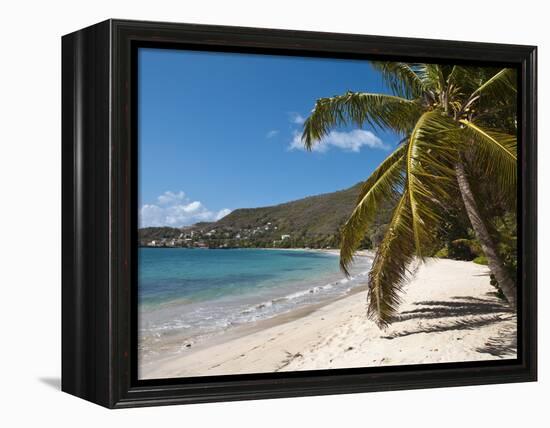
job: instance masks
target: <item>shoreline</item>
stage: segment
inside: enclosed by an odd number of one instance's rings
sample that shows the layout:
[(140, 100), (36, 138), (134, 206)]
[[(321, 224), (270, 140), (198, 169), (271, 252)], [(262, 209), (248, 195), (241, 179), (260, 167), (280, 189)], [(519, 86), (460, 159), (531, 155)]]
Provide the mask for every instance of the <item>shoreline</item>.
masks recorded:
[[(275, 247), (234, 247), (220, 248), (198, 247), (168, 246), (138, 246), (139, 249), (177, 249), (200, 250), (220, 250), (224, 251), (231, 250), (256, 250), (279, 251), (292, 251), (315, 252), (336, 255), (340, 254), (340, 248), (313, 248), (305, 247), (301, 248), (295, 247), (291, 248)], [(355, 252), (356, 255), (374, 257), (375, 249), (363, 249)]]
[[(139, 368), (139, 378), (145, 379), (286, 371), (360, 367), (515, 358), (514, 340), (515, 336), (515, 315), (493, 295), (493, 289), (489, 284), (486, 267), (469, 262), (444, 260), (431, 261), (419, 267), (416, 277), (406, 285), (398, 319), (385, 330), (381, 330), (370, 320), (366, 318), (366, 291), (364, 287), (355, 287), (350, 293), (328, 301), (304, 307), (247, 325), (234, 327), (231, 331), (170, 356), (154, 358)], [(495, 349), (495, 338), (502, 338), (505, 349)]]
[[(222, 348), (225, 344), (240, 340), (248, 336), (267, 331), (270, 329), (292, 322), (297, 321), (310, 315), (321, 309), (334, 303), (365, 291), (365, 287), (356, 287), (347, 294), (339, 297), (334, 297), (323, 302), (310, 304), (306, 306), (300, 307), (288, 312), (281, 313), (272, 317), (259, 320), (254, 323), (246, 323), (231, 328), (217, 335), (213, 335), (204, 340), (196, 342), (185, 350), (185, 357), (190, 357), (203, 351), (207, 351), (211, 348), (221, 346)], [(164, 357), (160, 357), (148, 362), (146, 371), (155, 370), (152, 366), (170, 364), (174, 360), (179, 360), (182, 354), (177, 355), (171, 355)], [(176, 343), (181, 343), (176, 336), (172, 341), (167, 341), (173, 345)]]
[[(299, 282), (294, 285), (293, 290), (288, 290), (290, 294), (272, 297), (252, 304), (248, 310), (258, 310), (258, 318), (252, 321), (244, 320), (240, 322), (233, 322), (216, 330), (202, 332), (176, 329), (172, 331), (168, 330), (161, 334), (145, 330), (138, 330), (138, 351), (141, 366), (147, 367), (176, 356), (183, 352), (190, 354), (207, 347), (224, 343), (261, 330), (306, 316), (319, 308), (363, 290), (362, 279), (370, 269), (373, 255), (361, 250), (357, 257), (351, 279), (346, 279), (340, 272), (324, 278), (320, 283), (318, 278), (311, 282)], [(317, 249), (292, 249), (292, 251), (309, 252), (328, 254), (335, 257), (339, 254), (339, 250)], [(175, 303), (163, 308), (150, 310), (145, 308), (149, 315), (168, 310), (177, 314), (179, 304)], [(277, 309), (273, 313), (262, 314), (263, 309), (272, 307)], [(286, 251), (289, 249), (265, 249), (269, 251)], [(183, 311), (187, 309), (184, 304), (179, 310)], [(336, 294), (331, 290), (339, 290)]]
[[(313, 248), (249, 248), (255, 250), (278, 251), (290, 251), (311, 252), (325, 254), (329, 254), (335, 256), (340, 256), (340, 249), (331, 249), (325, 248), (321, 249)], [(359, 258), (365, 257), (373, 259), (375, 255), (375, 249), (364, 249), (355, 251), (354, 255), (354, 259)], [(237, 248), (240, 249), (249, 249), (247, 248)]]

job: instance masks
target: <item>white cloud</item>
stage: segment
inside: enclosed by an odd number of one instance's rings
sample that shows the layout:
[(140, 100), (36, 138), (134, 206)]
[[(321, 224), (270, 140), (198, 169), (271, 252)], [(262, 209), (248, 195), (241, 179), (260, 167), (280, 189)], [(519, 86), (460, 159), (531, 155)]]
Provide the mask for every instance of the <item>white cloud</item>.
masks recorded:
[(198, 212), (204, 208), (200, 201), (194, 201), (186, 205), (181, 205), (179, 206), (184, 213), (188, 213), (189, 214)]
[(231, 210), (226, 208), (216, 211), (209, 210), (199, 201), (193, 201), (186, 197), (183, 191), (176, 192), (166, 191), (157, 198), (156, 204), (144, 204), (139, 211), (139, 221), (140, 227), (159, 226), (165, 226), (178, 227), (190, 225), (202, 221), (216, 221), (229, 214)]
[[(331, 131), (323, 138), (313, 146), (312, 150), (323, 153), (329, 150), (331, 146), (345, 151), (359, 153), (362, 147), (381, 149), (389, 150), (389, 147), (378, 137), (368, 130), (356, 129), (351, 131)], [(289, 146), (289, 150), (305, 150), (303, 142), (301, 140), (301, 132), (294, 131), (292, 140)]]
[(219, 220), (227, 215), (231, 213), (231, 210), (226, 208), (221, 210), (216, 214), (215, 220)]
[(162, 194), (163, 195), (158, 196), (157, 200), (158, 204), (163, 205), (173, 204), (174, 203), (183, 201), (185, 198), (185, 194), (183, 191), (175, 192), (167, 191)]
[(266, 137), (267, 138), (269, 139), (274, 137), (280, 132), (277, 130), (271, 130), (267, 132)]
[(298, 113), (293, 112), (291, 113), (290, 114), (290, 122), (295, 124), (300, 125), (304, 124), (305, 120), (306, 120), (303, 116)]

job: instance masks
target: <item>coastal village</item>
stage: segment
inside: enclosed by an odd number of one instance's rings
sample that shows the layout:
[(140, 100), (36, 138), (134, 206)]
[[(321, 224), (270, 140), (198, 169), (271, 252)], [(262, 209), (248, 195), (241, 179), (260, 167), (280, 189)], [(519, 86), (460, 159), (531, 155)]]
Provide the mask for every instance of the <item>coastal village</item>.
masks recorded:
[(291, 234), (279, 232), (279, 227), (269, 222), (267, 222), (261, 226), (240, 229), (236, 229), (228, 227), (201, 227), (194, 226), (179, 228), (165, 228), (164, 236), (149, 238), (143, 232), (140, 237), (140, 246), (144, 247), (179, 248), (216, 248), (220, 249), (229, 248), (270, 247), (291, 247), (293, 243)]
[[(307, 228), (273, 220), (268, 220), (241, 227), (218, 223), (200, 223), (182, 228), (160, 227), (153, 227), (138, 229), (140, 247), (157, 248), (223, 249), (240, 248), (304, 248), (323, 249), (338, 248), (339, 242), (338, 228), (334, 227), (332, 231), (321, 232), (308, 230)], [(371, 246), (361, 246), (367, 248)]]

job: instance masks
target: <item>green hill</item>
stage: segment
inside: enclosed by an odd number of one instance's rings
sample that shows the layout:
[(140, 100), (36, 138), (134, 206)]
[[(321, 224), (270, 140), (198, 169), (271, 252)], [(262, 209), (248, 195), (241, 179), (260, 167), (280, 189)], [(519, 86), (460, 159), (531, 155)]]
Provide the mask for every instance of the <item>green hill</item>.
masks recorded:
[(264, 225), (268, 222), (278, 225), (281, 230), (288, 233), (295, 233), (309, 235), (324, 235), (336, 233), (339, 227), (344, 223), (352, 211), (360, 189), (360, 183), (345, 190), (308, 197), (302, 199), (268, 207), (245, 209), (237, 209), (217, 222), (215, 225), (231, 227), (239, 229), (248, 228)]

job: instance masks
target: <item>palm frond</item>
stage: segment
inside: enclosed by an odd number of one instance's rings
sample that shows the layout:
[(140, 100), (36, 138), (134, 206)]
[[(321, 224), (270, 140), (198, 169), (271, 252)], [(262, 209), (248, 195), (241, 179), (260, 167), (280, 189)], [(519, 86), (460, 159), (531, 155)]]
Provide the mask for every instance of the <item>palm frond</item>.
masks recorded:
[(405, 135), (412, 128), (420, 113), (420, 107), (416, 101), (391, 95), (366, 93), (349, 92), (344, 95), (318, 99), (312, 112), (305, 122), (302, 137), (306, 149), (311, 150), (313, 144), (321, 139), (334, 127), (354, 124), (361, 126), (366, 123), (375, 128), (390, 128)]
[(485, 174), (485, 176), (498, 181), (503, 191), (511, 197), (515, 196), (517, 177), (517, 140), (516, 136), (485, 129), (474, 123), (467, 120), (461, 120), (460, 123), (464, 126), (463, 133), (463, 137), (466, 141), (470, 141), (475, 143), (472, 148), (475, 157), (474, 161), (478, 169)]
[(500, 96), (504, 93), (510, 93), (514, 95), (517, 94), (516, 81), (516, 73), (514, 69), (510, 68), (504, 68), (480, 85), (477, 89), (472, 92), (472, 96), (479, 94), (485, 94), (493, 96)]
[(442, 89), (443, 78), (440, 67), (436, 64), (423, 63), (418, 65), (417, 70), (418, 75), (422, 83), (422, 87), (424, 91), (438, 91)]
[(389, 88), (397, 95), (406, 98), (416, 98), (422, 94), (423, 90), (423, 83), (418, 74), (418, 69), (421, 65), (420, 64), (400, 62), (374, 61), (370, 63), (372, 67), (381, 73), (382, 77)]
[(356, 205), (353, 211), (342, 230), (340, 249), (340, 267), (345, 274), (349, 276), (349, 268), (353, 261), (353, 256), (361, 241), (365, 235), (369, 226), (375, 218), (378, 209), (383, 201), (395, 197), (403, 189), (403, 173), (405, 164), (404, 162), (407, 145), (402, 143), (395, 151), (386, 158), (363, 184), (359, 193)]
[(473, 105), (476, 121), (483, 124), (484, 126), (497, 128), (509, 133), (515, 133), (517, 130), (517, 107), (518, 103), (517, 84), (517, 74), (515, 69), (505, 68), (496, 73), (489, 78), (471, 94), (478, 98)]
[(413, 260), (415, 249), (413, 231), (411, 227), (412, 215), (408, 191), (406, 187), (394, 211), (389, 225), (378, 249), (371, 268), (368, 279), (368, 306), (367, 315), (377, 323), (380, 327), (384, 327), (391, 323), (401, 301), (400, 294), (407, 278), (407, 268)]
[(456, 67), (459, 71), (456, 75), (456, 84), (460, 86), (463, 93), (468, 94), (468, 97), (463, 99), (463, 104), (459, 117), (463, 119), (465, 114), (467, 118), (483, 116), (491, 121), (506, 118), (506, 121), (516, 117), (517, 101), (517, 74), (515, 69), (509, 68), (500, 69), (471, 67)]
[(343, 271), (347, 273), (353, 258), (353, 254), (359, 244), (375, 214), (378, 200), (387, 196), (400, 200), (393, 212), (391, 221), (379, 246), (369, 276), (369, 305), (368, 314), (381, 326), (387, 325), (391, 320), (399, 304), (399, 295), (407, 273), (407, 268), (416, 254), (421, 257), (424, 249), (431, 248), (436, 231), (441, 221), (439, 208), (449, 200), (449, 191), (454, 187), (454, 172), (453, 167), (459, 148), (449, 143), (449, 138), (458, 128), (451, 119), (441, 114), (439, 110), (423, 113), (408, 139), (369, 177), (362, 190), (359, 201), (344, 228), (342, 234), (340, 264)]
[(446, 116), (442, 115), (440, 111), (435, 110), (423, 114), (411, 134), (406, 155), (406, 178), (407, 194), (410, 200), (411, 222), (416, 253), (421, 259), (423, 255), (423, 248), (428, 247), (432, 244), (435, 230), (441, 220), (437, 208), (449, 199), (449, 186), (454, 186), (454, 174), (453, 165), (458, 153), (458, 146), (449, 143), (448, 135), (456, 131), (456, 125)]
[(501, 70), (497, 68), (471, 66), (455, 65), (451, 74), (448, 80), (449, 83), (461, 88), (461, 91), (465, 94), (470, 95), (497, 73)]

